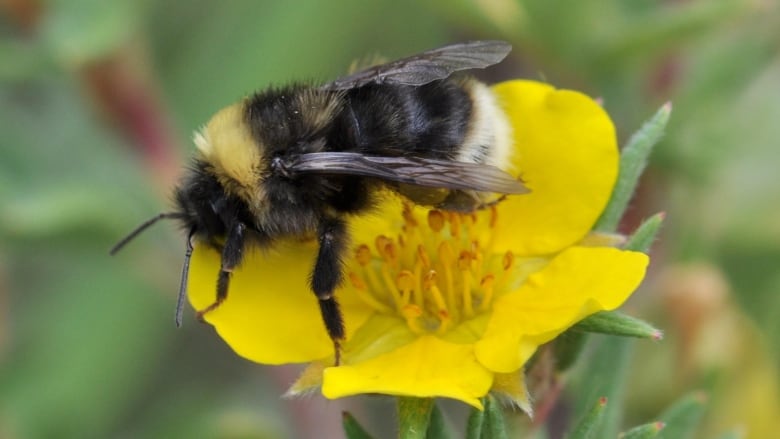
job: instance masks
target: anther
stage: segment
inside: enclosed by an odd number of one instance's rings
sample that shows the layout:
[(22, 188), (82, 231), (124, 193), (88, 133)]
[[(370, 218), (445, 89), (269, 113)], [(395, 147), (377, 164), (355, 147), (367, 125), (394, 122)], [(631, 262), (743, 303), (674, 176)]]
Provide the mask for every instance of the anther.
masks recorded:
[(430, 229), (438, 234), (444, 227), (445, 223), (445, 218), (441, 211), (435, 210), (431, 210), (428, 214), (428, 224)]
[(489, 227), (493, 230), (496, 226), (498, 218), (498, 213), (497, 209), (495, 205), (491, 205), (490, 208), (490, 214)]
[(415, 227), (419, 224), (414, 216), (411, 205), (408, 203), (404, 203), (402, 215), (406, 225), (410, 227)]
[(412, 272), (408, 270), (403, 270), (396, 276), (396, 285), (398, 289), (401, 293), (403, 303), (407, 305), (410, 301), (412, 292), (414, 289), (414, 277)]
[(350, 281), (355, 288), (361, 290), (367, 290), (367, 286), (361, 277), (354, 272), (350, 272), (348, 275)]
[(385, 258), (385, 250), (388, 243), (391, 242), (390, 238), (383, 235), (378, 235), (375, 240), (375, 247), (380, 257)]
[(371, 257), (370, 248), (364, 244), (359, 246), (356, 250), (356, 259), (361, 266), (365, 267), (370, 263)]
[(514, 261), (514, 254), (508, 251), (504, 255), (502, 263), (504, 271), (508, 271), (512, 266)]
[(453, 238), (458, 238), (460, 235), (460, 230), (461, 218), (459, 214), (455, 213), (450, 213), (450, 232)]
[(495, 282), (495, 278), (493, 274), (489, 274), (482, 278), (480, 283), (480, 287), (483, 293), (480, 306), (480, 310), (485, 311), (488, 309), (491, 303), (492, 299)]

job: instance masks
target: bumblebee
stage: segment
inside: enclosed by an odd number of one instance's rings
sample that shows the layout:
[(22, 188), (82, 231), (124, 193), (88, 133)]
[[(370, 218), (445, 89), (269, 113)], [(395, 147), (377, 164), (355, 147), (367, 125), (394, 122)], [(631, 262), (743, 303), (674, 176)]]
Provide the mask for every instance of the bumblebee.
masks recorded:
[(503, 41), (475, 41), (445, 46), (381, 65), (371, 67), (320, 86), (293, 85), (265, 90), (219, 111), (193, 138), (198, 150), (193, 163), (174, 192), (175, 210), (159, 214), (142, 224), (110, 250), (112, 254), (160, 219), (177, 219), (188, 233), (175, 322), (180, 325), (189, 267), (194, 244), (213, 246), (221, 253), (221, 265), (216, 275), (215, 302), (196, 313), (200, 317), (218, 307), (228, 296), (231, 273), (240, 264), (248, 246), (268, 247), (281, 238), (315, 238), (320, 246), (310, 274), (310, 288), (318, 300), (326, 329), (334, 344), (337, 364), (345, 331), (342, 316), (334, 292), (343, 280), (343, 259), (349, 243), (347, 218), (370, 212), (385, 188), (397, 193), (414, 203), (455, 212), (470, 212), (495, 202), (505, 195), (528, 192), (523, 184), (507, 172), (512, 137), (508, 121), (486, 85), (468, 76), (452, 75), (458, 71), (488, 67), (501, 61), (512, 48)]

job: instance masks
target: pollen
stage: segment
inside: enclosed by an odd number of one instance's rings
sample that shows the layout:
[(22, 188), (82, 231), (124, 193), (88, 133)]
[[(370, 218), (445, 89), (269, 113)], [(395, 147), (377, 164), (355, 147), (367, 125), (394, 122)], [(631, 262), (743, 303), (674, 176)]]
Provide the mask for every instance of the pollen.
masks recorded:
[(463, 323), (490, 311), (495, 298), (506, 291), (517, 263), (513, 255), (493, 252), (490, 245), (495, 239), (496, 209), (489, 209), (471, 214), (463, 214), (418, 208), (406, 204), (400, 216), (403, 226), (399, 235), (394, 237), (379, 234), (372, 243), (358, 243), (348, 278), (361, 300), (377, 313), (395, 316), (404, 321), (412, 332), (419, 334), (443, 334)]

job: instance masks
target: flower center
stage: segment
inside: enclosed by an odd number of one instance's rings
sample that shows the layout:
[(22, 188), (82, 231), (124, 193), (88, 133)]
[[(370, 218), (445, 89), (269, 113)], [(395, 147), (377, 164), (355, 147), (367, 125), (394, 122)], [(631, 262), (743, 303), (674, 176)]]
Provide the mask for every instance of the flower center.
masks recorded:
[(496, 294), (506, 290), (506, 284), (516, 276), (508, 276), (517, 264), (513, 253), (497, 254), (491, 251), (492, 243), (496, 238), (495, 231), (497, 212), (495, 208), (471, 214), (462, 214), (433, 210), (426, 211), (406, 205), (403, 212), (404, 224), (398, 237), (392, 238), (382, 235), (376, 237), (372, 248), (365, 243), (356, 248), (354, 269), (348, 273), (349, 279), (363, 301), (378, 312), (402, 317), (413, 332), (442, 334), (459, 324), (489, 311)]

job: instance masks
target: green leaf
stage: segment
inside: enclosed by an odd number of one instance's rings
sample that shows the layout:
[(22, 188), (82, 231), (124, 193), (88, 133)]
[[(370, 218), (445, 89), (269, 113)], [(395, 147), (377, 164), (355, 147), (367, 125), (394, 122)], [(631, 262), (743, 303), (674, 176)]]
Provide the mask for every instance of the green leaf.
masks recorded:
[(466, 439), (482, 439), (482, 430), (485, 419), (485, 412), (476, 408), (472, 408), (467, 422), (466, 433)]
[(644, 424), (633, 428), (625, 432), (620, 434), (619, 439), (649, 439), (656, 438), (665, 427), (664, 422), (651, 422), (653, 423)]
[(628, 143), (621, 152), (620, 166), (618, 179), (610, 200), (608, 204), (595, 226), (594, 230), (609, 232), (615, 231), (633, 195), (639, 179), (645, 167), (649, 156), (653, 148), (661, 138), (669, 120), (672, 108), (671, 103), (666, 103), (631, 137)]
[(496, 399), (489, 395), (485, 400), (485, 419), (483, 426), (481, 438), (484, 439), (507, 439), (508, 437), (504, 420), (502, 408)]
[(591, 332), (622, 336), (642, 338), (650, 338), (655, 340), (659, 340), (663, 337), (663, 333), (658, 329), (641, 320), (616, 311), (604, 311), (592, 315), (586, 318), (575, 325), (571, 330), (582, 332)]
[(426, 439), (447, 439), (455, 436), (450, 427), (449, 427), (443, 414), (439, 407), (434, 403), (430, 418), (430, 421), (427, 433)]
[(348, 439), (372, 439), (372, 437), (359, 423), (350, 413), (345, 411), (346, 412), (342, 412), (342, 425), (344, 429), (345, 434)]
[(606, 397), (610, 403), (605, 407), (601, 422), (597, 427), (595, 438), (613, 438), (617, 436), (621, 422), (624, 406), (623, 402), (625, 393), (628, 367), (634, 342), (634, 339), (598, 336), (591, 339), (595, 342), (595, 348), (588, 352), (588, 361), (583, 361), (580, 368), (576, 369), (576, 374), (571, 377), (570, 386), (571, 394), (576, 396), (575, 418), (582, 417), (591, 408), (593, 401), (602, 396)]
[(693, 437), (699, 421), (704, 411), (707, 398), (705, 394), (701, 392), (694, 392), (680, 399), (661, 414), (660, 419), (667, 425), (658, 437), (669, 439), (684, 439)]
[(576, 331), (574, 327), (568, 330), (555, 339), (553, 346), (556, 363), (556, 370), (562, 371), (568, 370), (576, 361), (579, 357), (587, 340), (587, 335), (582, 331)]
[(573, 431), (568, 437), (568, 439), (588, 439), (595, 438), (595, 432), (604, 414), (604, 410), (607, 405), (607, 397), (600, 397), (586, 415), (582, 418)]
[(422, 439), (426, 438), (427, 433), (431, 417), (431, 413), (434, 406), (433, 398), (398, 397), (397, 404), (398, 408), (399, 428), (399, 439)]
[(650, 248), (656, 237), (665, 218), (665, 213), (658, 213), (645, 220), (632, 235), (624, 247), (623, 249), (643, 252), (645, 253), (649, 252)]

